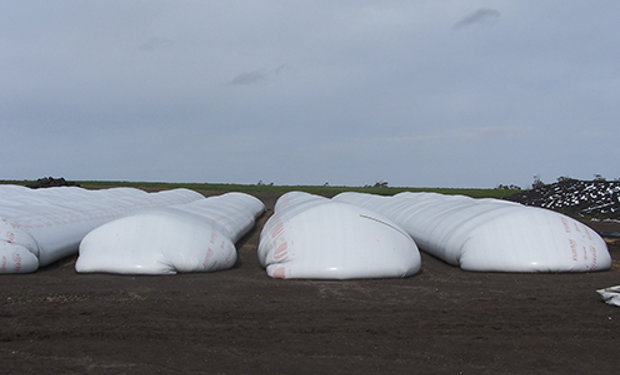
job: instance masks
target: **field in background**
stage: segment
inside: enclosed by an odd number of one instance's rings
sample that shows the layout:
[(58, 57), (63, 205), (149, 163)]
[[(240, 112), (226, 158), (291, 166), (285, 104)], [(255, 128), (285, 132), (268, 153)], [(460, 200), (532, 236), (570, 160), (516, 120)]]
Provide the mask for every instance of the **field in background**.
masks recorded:
[[(132, 187), (146, 190), (184, 188), (195, 190), (222, 192), (266, 193), (284, 193), (290, 191), (301, 191), (326, 196), (333, 196), (339, 193), (349, 191), (359, 192), (382, 195), (393, 195), (404, 191), (415, 192), (431, 192), (453, 195), (458, 194), (478, 198), (501, 198), (513, 194), (520, 190), (500, 189), (447, 188), (422, 188), (400, 187), (365, 187), (331, 186), (289, 185), (253, 184), (255, 185), (202, 183), (176, 183), (152, 182), (107, 181), (74, 181), (82, 187), (88, 188)], [(23, 180), (17, 181), (11, 180), (0, 180), (0, 184), (28, 185), (37, 181)]]

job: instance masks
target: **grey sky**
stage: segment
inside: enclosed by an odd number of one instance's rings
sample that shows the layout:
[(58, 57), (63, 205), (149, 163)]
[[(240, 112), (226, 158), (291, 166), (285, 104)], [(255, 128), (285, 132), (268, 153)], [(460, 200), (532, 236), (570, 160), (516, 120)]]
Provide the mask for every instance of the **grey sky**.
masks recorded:
[(0, 179), (34, 179), (46, 176), (86, 179), (248, 183), (362, 185), (387, 180), (391, 186), (493, 187), (500, 183), (527, 186), (537, 174), (548, 183), (561, 176), (589, 179), (598, 173), (610, 179), (620, 177), (617, 162), (620, 155), (614, 138), (620, 113), (620, 57), (617, 28), (620, 3), (612, 1), (566, 3), (561, 1), (315, 1), (311, 2), (269, 1), (26, 1), (0, 1), (0, 129), (2, 136)]

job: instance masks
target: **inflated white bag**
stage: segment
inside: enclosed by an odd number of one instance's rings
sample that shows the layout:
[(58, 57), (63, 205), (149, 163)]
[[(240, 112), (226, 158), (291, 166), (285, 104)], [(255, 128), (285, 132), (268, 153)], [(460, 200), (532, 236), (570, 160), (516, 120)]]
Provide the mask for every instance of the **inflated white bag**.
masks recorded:
[(335, 202), (327, 198), (300, 192), (289, 192), (280, 197), (275, 206), (274, 214), (267, 222), (262, 230), (258, 251), (259, 260), (269, 276), (275, 278), (349, 279), (356, 278), (375, 278), (406, 277), (414, 274), (420, 270), (420, 255), (415, 243), (398, 225), (381, 215), (367, 209), (345, 203)]
[(449, 263), (468, 271), (529, 272), (585, 272), (609, 269), (611, 265), (611, 258), (605, 242), (594, 230), (569, 217), (546, 209), (531, 207), (496, 199), (475, 199), (463, 196), (455, 196), (430, 193), (411, 193), (407, 192), (388, 197), (358, 193), (342, 193), (333, 198), (335, 201), (346, 202), (368, 208), (384, 215), (402, 226), (412, 237), (421, 249)]
[(204, 198), (201, 194), (187, 189), (177, 189), (155, 193), (148, 193), (134, 188), (119, 188), (99, 190), (88, 190), (77, 187), (56, 187), (44, 189), (34, 189), (13, 185), (0, 185), (0, 273), (24, 273), (36, 271), (39, 267), (50, 264), (66, 256), (77, 253), (79, 243), (84, 236), (95, 227), (122, 216), (143, 209), (181, 203)]
[(237, 254), (234, 244), (254, 226), (256, 218), (265, 211), (264, 203), (252, 196), (242, 193), (230, 193), (199, 200), (186, 204), (142, 211), (105, 224), (88, 233), (81, 242), (75, 268), (77, 272), (100, 272), (126, 274), (171, 274), (193, 272), (207, 272), (231, 268), (237, 260)]

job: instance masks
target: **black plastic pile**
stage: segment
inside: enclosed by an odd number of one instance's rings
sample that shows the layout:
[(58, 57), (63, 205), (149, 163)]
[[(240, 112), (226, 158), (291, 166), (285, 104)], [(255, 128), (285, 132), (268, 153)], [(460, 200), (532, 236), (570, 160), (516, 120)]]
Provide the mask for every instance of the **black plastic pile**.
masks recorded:
[(554, 183), (542, 186), (508, 196), (503, 199), (531, 206), (541, 207), (568, 214), (598, 218), (611, 218), (616, 219), (620, 218), (620, 181), (609, 181), (599, 180), (587, 181), (572, 179), (568, 179)]
[(81, 186), (74, 182), (70, 181), (66, 181), (63, 177), (56, 179), (52, 177), (45, 177), (39, 179), (34, 183), (26, 185), (28, 187), (33, 189), (42, 188), (56, 187), (63, 186)]

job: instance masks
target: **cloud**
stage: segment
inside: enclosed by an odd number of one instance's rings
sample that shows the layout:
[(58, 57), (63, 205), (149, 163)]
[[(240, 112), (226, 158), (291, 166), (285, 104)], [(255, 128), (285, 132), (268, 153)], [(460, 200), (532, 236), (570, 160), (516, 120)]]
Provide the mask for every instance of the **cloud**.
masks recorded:
[(153, 37), (139, 47), (137, 48), (140, 50), (144, 51), (151, 52), (158, 48), (160, 48), (164, 46), (170, 46), (174, 43), (172, 41), (164, 38), (157, 37)]
[(267, 77), (267, 73), (266, 73), (261, 69), (253, 71), (241, 73), (231, 80), (229, 84), (232, 86), (245, 85), (250, 85), (258, 83), (262, 81)]
[(276, 68), (272, 70), (258, 69), (253, 71), (241, 73), (235, 77), (229, 82), (229, 86), (236, 86), (251, 85), (260, 83), (271, 77), (279, 75), (283, 70), (287, 68), (286, 64), (283, 64)]
[(452, 27), (453, 30), (457, 30), (476, 24), (492, 23), (496, 21), (500, 17), (501, 13), (494, 9), (484, 8), (480, 8), (471, 14), (462, 19), (458, 22)]

